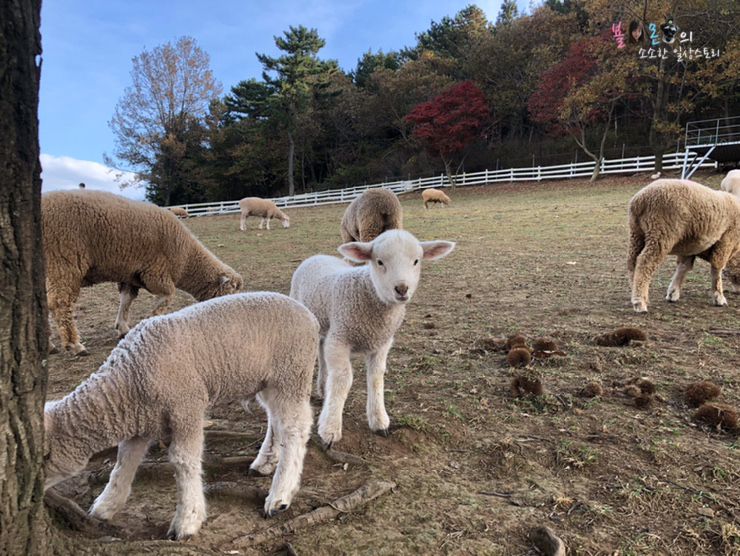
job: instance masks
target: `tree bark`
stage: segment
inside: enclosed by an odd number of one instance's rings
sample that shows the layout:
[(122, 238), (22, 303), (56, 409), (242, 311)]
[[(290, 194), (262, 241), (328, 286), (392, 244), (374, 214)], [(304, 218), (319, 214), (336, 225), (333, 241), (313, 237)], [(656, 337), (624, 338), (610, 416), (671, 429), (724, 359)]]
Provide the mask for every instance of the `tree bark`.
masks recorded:
[(288, 195), (291, 196), (295, 195), (294, 171), (295, 161), (295, 143), (292, 132), (289, 131), (288, 134), (289, 143), (288, 158)]
[(44, 287), (44, 264), (41, 245), (40, 174), (37, 113), (40, 70), (35, 58), (41, 55), (40, 24), (40, 0), (5, 0), (0, 6), (0, 161), (0, 259), (3, 269), (0, 279), (0, 422), (0, 554), (46, 554), (51, 536), (43, 504), (43, 423), (42, 414), (46, 385), (47, 326)]

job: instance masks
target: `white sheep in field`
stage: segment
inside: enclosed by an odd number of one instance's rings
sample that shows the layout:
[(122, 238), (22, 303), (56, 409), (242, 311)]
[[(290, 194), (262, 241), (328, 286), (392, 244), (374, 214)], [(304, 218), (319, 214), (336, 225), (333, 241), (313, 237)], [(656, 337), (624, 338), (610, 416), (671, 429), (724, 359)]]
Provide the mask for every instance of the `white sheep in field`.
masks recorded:
[(370, 430), (387, 435), (389, 421), (384, 402), (384, 377), (387, 357), (395, 334), (403, 321), (406, 305), (413, 295), (419, 282), (422, 260), (440, 259), (450, 253), (456, 244), (448, 241), (419, 242), (410, 232), (390, 229), (370, 242), (352, 242), (341, 245), (337, 250), (350, 261), (369, 264), (355, 267), (337, 257), (322, 255), (314, 256), (302, 262), (293, 275), (290, 295), (307, 306), (318, 319), (320, 326), (319, 371), (316, 391), (325, 398), (319, 421), (318, 432), (325, 445), (330, 446), (342, 437), (342, 412), (352, 382), (351, 353), (364, 354), (367, 368), (367, 416)]
[(246, 231), (246, 221), (249, 216), (257, 216), (261, 217), (259, 228), (261, 230), (266, 223), (266, 229), (270, 230), (270, 219), (275, 218), (281, 221), (284, 228), (289, 228), (290, 224), (290, 220), (288, 216), (281, 211), (272, 201), (256, 197), (249, 197), (240, 200), (240, 231)]
[(403, 213), (399, 198), (389, 189), (378, 188), (368, 190), (352, 201), (345, 211), (340, 226), (340, 232), (343, 242), (359, 241), (366, 242), (371, 241), (387, 230), (394, 229), (403, 229)]
[(451, 202), (450, 198), (442, 191), (434, 188), (425, 189), (422, 193), (422, 198), (425, 209), (428, 209), (428, 205), (431, 203), (440, 203), (444, 206), (449, 205)]
[(82, 471), (94, 453), (118, 444), (118, 458), (108, 483), (89, 512), (100, 519), (110, 519), (123, 507), (130, 493), (134, 475), (151, 442), (161, 439), (169, 442), (169, 459), (175, 468), (177, 487), (177, 509), (167, 536), (181, 540), (197, 533), (207, 514), (201, 475), (205, 412), (215, 402), (247, 401), (255, 397), (265, 409), (269, 420), (265, 439), (250, 469), (262, 474), (275, 473), (263, 508), (267, 517), (286, 510), (297, 492), (312, 421), (310, 402), (312, 377), (318, 349), (319, 327), (315, 317), (302, 305), (282, 294), (264, 292), (232, 295), (199, 303), (171, 314), (142, 321), (117, 346), (99, 370), (63, 399), (46, 404), (44, 419), (47, 448), (45, 460), (46, 489)]
[(77, 355), (88, 354), (80, 339), (73, 312), (81, 288), (104, 282), (119, 283), (120, 303), (115, 325), (121, 337), (129, 331), (128, 312), (141, 287), (159, 297), (153, 315), (165, 313), (178, 288), (188, 292), (199, 301), (238, 291), (242, 285), (241, 276), (217, 258), (169, 211), (148, 203), (139, 202), (101, 191), (52, 191), (42, 196), (43, 243), (47, 275), (47, 294), (49, 309), (57, 325), (63, 346)]
[(740, 198), (740, 169), (736, 169), (728, 172), (728, 173), (722, 181), (720, 187), (721, 190), (732, 194)]
[(740, 200), (731, 194), (713, 190), (697, 183), (686, 180), (662, 179), (651, 183), (634, 195), (629, 204), (630, 240), (628, 266), (631, 282), (633, 307), (638, 313), (647, 311), (649, 285), (655, 272), (669, 254), (678, 255), (678, 266), (669, 285), (666, 300), (678, 301), (685, 275), (692, 267), (697, 255), (711, 263), (713, 297), (715, 305), (728, 305), (723, 291), (722, 272), (735, 253), (740, 252)]

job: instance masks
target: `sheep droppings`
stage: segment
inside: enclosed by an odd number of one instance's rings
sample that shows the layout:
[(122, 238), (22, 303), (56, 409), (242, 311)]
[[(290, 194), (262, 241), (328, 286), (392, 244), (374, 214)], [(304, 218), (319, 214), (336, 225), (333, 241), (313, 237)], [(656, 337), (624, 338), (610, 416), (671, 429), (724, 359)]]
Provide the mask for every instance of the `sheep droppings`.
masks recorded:
[(719, 396), (721, 392), (721, 390), (719, 386), (709, 381), (703, 381), (690, 384), (686, 387), (685, 394), (686, 402), (693, 407), (698, 407), (705, 403), (705, 402), (713, 400)]
[(694, 413), (694, 419), (705, 423), (716, 429), (720, 428), (730, 431), (738, 431), (738, 414), (736, 410), (729, 405), (716, 403), (705, 403)]
[(594, 340), (597, 345), (605, 347), (617, 347), (626, 346), (635, 341), (643, 342), (647, 340), (647, 337), (645, 333), (639, 329), (632, 327), (623, 327), (617, 329), (612, 332), (597, 336)]
[(507, 356), (507, 360), (508, 364), (512, 367), (525, 367), (530, 364), (532, 358), (530, 353), (528, 349), (524, 347), (515, 347), (510, 350)]

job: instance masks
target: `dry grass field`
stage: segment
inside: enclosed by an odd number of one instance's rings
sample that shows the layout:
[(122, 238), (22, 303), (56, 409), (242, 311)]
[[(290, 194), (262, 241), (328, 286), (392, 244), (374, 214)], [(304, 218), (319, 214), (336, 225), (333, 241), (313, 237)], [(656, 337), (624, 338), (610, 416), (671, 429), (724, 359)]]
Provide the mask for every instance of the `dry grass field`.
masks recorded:
[[(289, 511), (268, 522), (260, 516), (262, 501), (255, 492), (268, 490), (270, 478), (247, 477), (247, 465), (224, 465), (206, 472), (206, 484), (234, 487), (231, 493), (215, 490), (209, 494), (209, 517), (200, 534), (189, 542), (201, 547), (244, 554), (277, 553), (289, 542), (298, 554), (537, 554), (528, 535), (537, 526), (548, 525), (567, 543), (570, 555), (740, 554), (740, 440), (737, 433), (720, 432), (694, 422), (682, 390), (692, 381), (711, 380), (722, 386), (721, 401), (740, 408), (740, 296), (728, 286), (729, 308), (712, 307), (708, 264), (698, 262), (677, 305), (662, 300), (675, 262), (665, 263), (652, 285), (650, 313), (638, 316), (631, 310), (626, 272), (627, 201), (650, 178), (643, 176), (611, 178), (598, 182), (566, 181), (453, 190), (451, 207), (424, 210), (418, 192), (403, 197), (406, 228), (422, 239), (455, 239), (459, 247), (447, 258), (424, 266), (420, 287), (389, 356), (386, 402), (393, 429), (388, 439), (372, 434), (366, 426), (364, 372), (360, 360), (355, 361), (355, 381), (345, 409), (344, 437), (336, 448), (364, 459), (366, 463), (337, 464), (312, 443), (307, 456), (302, 487)], [(301, 260), (316, 253), (335, 253), (344, 205), (291, 210), (291, 229), (257, 230), (258, 219), (250, 219), (247, 233), (238, 231), (238, 216), (192, 219), (185, 222), (206, 245), (243, 275), (248, 289), (288, 292), (291, 274)], [(61, 397), (97, 368), (117, 343), (113, 326), (118, 299), (114, 283), (84, 290), (78, 312), (80, 330), (91, 357), (50, 356), (49, 398)], [(140, 473), (126, 509), (113, 521), (129, 539), (162, 538), (175, 509), (175, 483), (171, 472)], [(251, 547), (230, 545), (231, 539), (301, 515), (355, 490), (373, 477), (397, 482), (395, 490), (331, 522)], [(488, 348), (490, 339), (515, 334), (553, 337), (565, 353), (532, 365), (545, 384), (543, 396), (514, 398), (509, 384), (517, 372), (506, 364), (506, 354)], [(255, 456), (267, 423), (259, 409), (251, 416), (236, 405), (212, 408), (212, 427), (247, 433), (241, 438), (208, 438), (207, 452), (223, 456)], [(100, 491), (116, 456), (109, 453), (92, 460), (90, 476), (69, 481), (62, 489), (85, 509)], [(623, 347), (599, 347), (592, 338), (621, 326), (636, 326), (647, 333), (647, 343)], [(646, 376), (656, 384), (657, 395), (649, 407), (639, 408), (623, 391), (628, 381)], [(154, 299), (143, 291), (131, 311), (135, 320), (146, 317)], [(604, 394), (591, 399), (580, 395), (585, 383), (600, 382)], [(695, 178), (716, 187), (722, 176), (712, 174)], [(159, 446), (148, 455), (149, 462), (167, 458)], [(178, 293), (178, 308), (193, 301)]]

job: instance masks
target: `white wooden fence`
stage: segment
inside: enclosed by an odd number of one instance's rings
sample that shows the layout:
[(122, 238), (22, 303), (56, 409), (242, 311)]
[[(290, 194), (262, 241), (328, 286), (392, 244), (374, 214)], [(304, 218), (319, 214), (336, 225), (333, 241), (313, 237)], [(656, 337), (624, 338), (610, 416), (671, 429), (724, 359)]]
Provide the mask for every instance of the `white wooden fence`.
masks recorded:
[[(374, 188), (387, 188), (398, 194), (434, 187), (449, 187), (450, 183), (445, 175), (382, 183), (308, 193), (270, 199), (280, 208), (297, 208), (349, 202), (367, 190)], [(592, 161), (559, 165), (489, 170), (455, 175), (456, 186), (482, 185), (494, 183), (524, 181), (540, 181), (546, 179), (565, 179), (591, 176), (596, 164)], [(601, 161), (601, 174), (613, 174), (651, 171), (654, 167), (654, 155)], [(190, 216), (201, 216), (231, 214), (240, 212), (238, 201), (217, 202), (176, 205), (185, 209)], [(683, 152), (663, 155), (663, 170), (681, 169), (687, 154)], [(701, 166), (716, 168), (717, 162), (707, 161)], [(689, 158), (696, 157), (695, 153), (688, 153)]]

